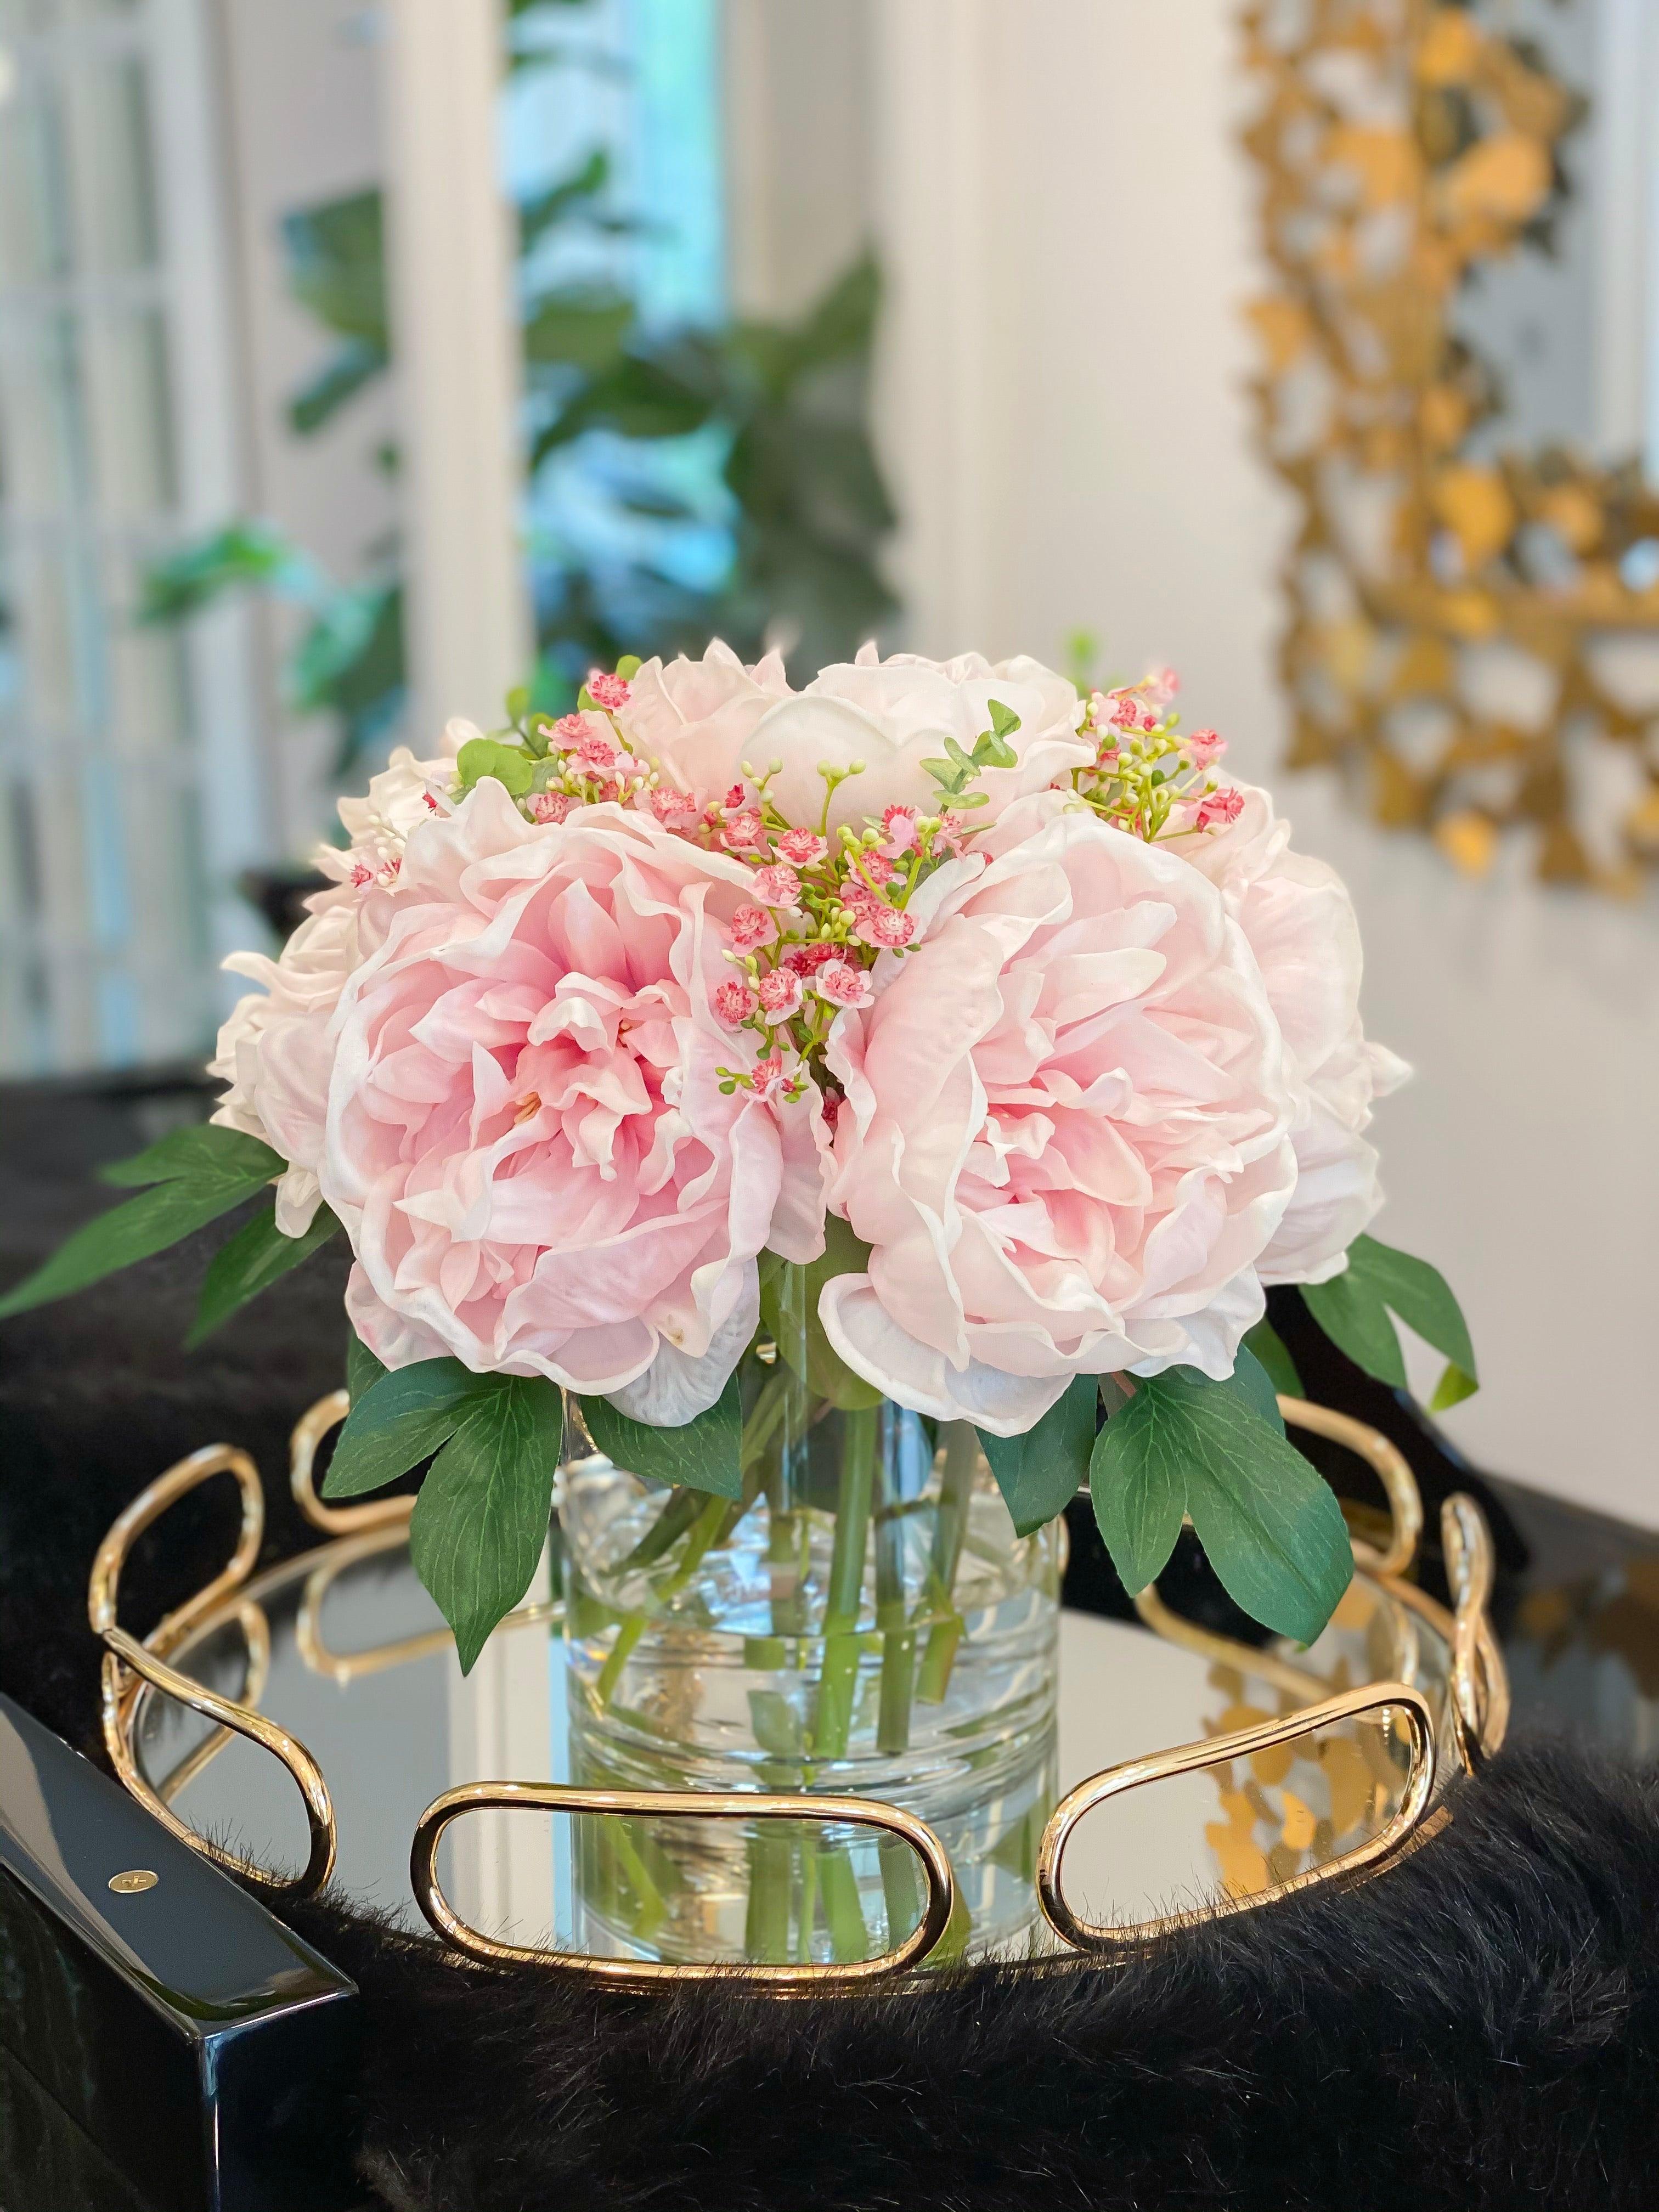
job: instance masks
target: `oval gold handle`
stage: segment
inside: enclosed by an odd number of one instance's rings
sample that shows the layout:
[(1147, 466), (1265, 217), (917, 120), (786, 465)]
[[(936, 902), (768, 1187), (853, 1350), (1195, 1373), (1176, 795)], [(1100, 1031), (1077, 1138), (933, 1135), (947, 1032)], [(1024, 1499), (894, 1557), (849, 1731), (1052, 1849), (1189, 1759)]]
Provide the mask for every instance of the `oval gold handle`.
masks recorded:
[(1443, 1543), (1455, 1606), (1451, 1705), (1455, 1739), (1464, 1765), (1471, 1774), (1500, 1748), (1507, 1732), (1511, 1702), (1507, 1672), (1488, 1613), (1495, 1576), (1495, 1556), (1488, 1526), (1475, 1500), (1461, 1492), (1446, 1499), (1442, 1510)]
[[(296, 1899), (310, 1895), (327, 1882), (334, 1866), (337, 1839), (336, 1820), (323, 1771), (307, 1747), (267, 1717), (217, 1695), (178, 1671), (118, 1626), (106, 1630), (103, 1677), (106, 1735), (118, 1777), (125, 1786), (163, 1826), (190, 1847), (275, 1898)], [(138, 1765), (131, 1742), (133, 1705), (124, 1698), (121, 1674), (123, 1667), (161, 1692), (269, 1751), (282, 1763), (301, 1793), (310, 1836), (307, 1863), (296, 1876), (280, 1875), (216, 1844), (191, 1829), (152, 1787)]]
[(314, 1484), (314, 1455), (326, 1435), (346, 1419), (350, 1408), (349, 1393), (342, 1389), (315, 1402), (295, 1426), (290, 1437), (290, 1484), (292, 1494), (303, 1516), (314, 1527), (334, 1537), (407, 1523), (414, 1510), (415, 1498), (404, 1495), (349, 1506), (331, 1506), (321, 1500)]
[(143, 1490), (111, 1525), (96, 1553), (88, 1583), (88, 1617), (94, 1632), (102, 1637), (117, 1624), (119, 1577), (134, 1542), (177, 1501), (220, 1472), (233, 1474), (241, 1492), (242, 1516), (237, 1545), (229, 1564), (201, 1590), (162, 1620), (145, 1640), (149, 1650), (165, 1652), (173, 1648), (187, 1631), (246, 1580), (258, 1559), (264, 1531), (264, 1498), (257, 1468), (248, 1454), (226, 1444), (204, 1448), (174, 1464)]
[[(1433, 1716), (1421, 1692), (1402, 1682), (1368, 1685), (1281, 1718), (1114, 1766), (1080, 1785), (1062, 1800), (1044, 1830), (1038, 1853), (1037, 1890), (1043, 1917), (1064, 1942), (1081, 1951), (1116, 1951), (1187, 1926), (1231, 1916), (1325, 1882), (1359, 1877), (1380, 1868), (1405, 1847), (1429, 1809), (1436, 1769)], [(1385, 1711), (1403, 1712), (1411, 1740), (1410, 1762), (1401, 1803), (1382, 1830), (1351, 1850), (1245, 1898), (1230, 1898), (1174, 1914), (1124, 1924), (1092, 1923), (1074, 1912), (1063, 1894), (1062, 1871), (1066, 1845), (1081, 1820), (1101, 1803), (1141, 1786), (1221, 1765), (1312, 1735), (1317, 1730), (1367, 1713)]]
[[(571, 1785), (488, 1782), (452, 1790), (429, 1805), (417, 1823), (410, 1859), (410, 1881), (416, 1901), (431, 1926), (456, 1948), (480, 1961), (538, 1964), (613, 1986), (649, 1990), (665, 1983), (714, 1981), (763, 1985), (779, 1990), (851, 1987), (901, 1973), (925, 1960), (943, 1938), (953, 1910), (956, 1889), (949, 1859), (935, 1832), (918, 1818), (879, 1801), (848, 1796), (736, 1792), (620, 1791)], [(860, 1826), (897, 1836), (922, 1863), (928, 1895), (921, 1922), (897, 1947), (873, 1960), (827, 1965), (754, 1962), (702, 1966), (605, 1958), (498, 1942), (483, 1936), (454, 1911), (436, 1876), (436, 1855), (441, 1838), (453, 1821), (479, 1810), (523, 1808), (610, 1816), (785, 1820)]]
[(1363, 1538), (1350, 1538), (1356, 1561), (1376, 1574), (1402, 1575), (1414, 1558), (1425, 1521), (1420, 1492), (1410, 1465), (1397, 1447), (1379, 1431), (1353, 1418), (1322, 1405), (1281, 1395), (1278, 1404), (1288, 1426), (1302, 1428), (1338, 1443), (1367, 1462), (1382, 1486), (1389, 1509), (1391, 1530), (1389, 1543), (1380, 1552)]

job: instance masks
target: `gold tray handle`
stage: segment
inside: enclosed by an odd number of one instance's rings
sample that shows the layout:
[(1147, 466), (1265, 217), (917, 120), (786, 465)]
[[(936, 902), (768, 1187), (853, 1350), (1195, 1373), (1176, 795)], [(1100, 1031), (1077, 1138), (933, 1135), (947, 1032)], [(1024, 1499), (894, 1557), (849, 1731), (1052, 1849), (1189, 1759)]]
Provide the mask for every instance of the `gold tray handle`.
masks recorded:
[[(953, 1910), (956, 1887), (948, 1856), (936, 1832), (921, 1820), (886, 1802), (855, 1796), (737, 1792), (618, 1791), (573, 1785), (484, 1782), (454, 1789), (433, 1801), (417, 1823), (410, 1859), (410, 1884), (417, 1903), (433, 1929), (454, 1948), (480, 1962), (534, 1963), (620, 1989), (653, 1989), (669, 1982), (718, 1982), (761, 1985), (781, 1990), (854, 1987), (902, 1973), (926, 1960), (943, 1939)], [(455, 1912), (436, 1875), (437, 1849), (445, 1830), (457, 1819), (483, 1810), (522, 1808), (580, 1814), (664, 1818), (788, 1820), (851, 1825), (883, 1831), (900, 1838), (921, 1863), (928, 1888), (922, 1921), (897, 1947), (872, 1960), (830, 1965), (748, 1962), (718, 1965), (683, 1965), (600, 1957), (500, 1942), (485, 1936)]]
[[(306, 1747), (266, 1717), (217, 1694), (166, 1663), (166, 1657), (194, 1626), (245, 1583), (257, 1561), (264, 1531), (264, 1499), (256, 1466), (249, 1455), (232, 1446), (206, 1447), (174, 1464), (139, 1494), (111, 1526), (95, 1557), (88, 1584), (88, 1619), (106, 1647), (101, 1678), (102, 1731), (112, 1763), (122, 1783), (171, 1833), (227, 1870), (278, 1899), (307, 1896), (327, 1881), (336, 1858), (336, 1820), (323, 1772)], [(307, 1865), (296, 1877), (279, 1875), (198, 1835), (173, 1811), (141, 1771), (133, 1743), (140, 1681), (266, 1749), (279, 1759), (299, 1789), (305, 1808), (310, 1841)], [(233, 1475), (241, 1493), (242, 1517), (237, 1547), (228, 1565), (200, 1591), (167, 1616), (141, 1642), (120, 1627), (117, 1618), (120, 1576), (135, 1540), (182, 1497), (222, 1472)], [(221, 1735), (195, 1763), (197, 1771), (224, 1743)], [(188, 1778), (176, 1769), (169, 1794), (176, 1795)]]
[(408, 1524), (414, 1510), (415, 1498), (407, 1496), (376, 1499), (351, 1506), (332, 1506), (323, 1502), (315, 1487), (314, 1464), (316, 1454), (325, 1436), (344, 1421), (350, 1409), (349, 1393), (343, 1389), (324, 1397), (311, 1407), (295, 1426), (290, 1437), (290, 1487), (295, 1503), (307, 1522), (331, 1537)]
[(1495, 1554), (1487, 1523), (1477, 1503), (1465, 1492), (1449, 1497), (1442, 1508), (1442, 1534), (1448, 1575), (1455, 1605), (1450, 1703), (1455, 1738), (1464, 1765), (1472, 1775), (1500, 1748), (1507, 1733), (1511, 1703), (1507, 1671), (1489, 1616), (1495, 1572)]
[[(1044, 1917), (1061, 1941), (1079, 1951), (1115, 1953), (1186, 1927), (1248, 1911), (1328, 1881), (1360, 1880), (1405, 1851), (1427, 1813), (1436, 1779), (1434, 1715), (1421, 1692), (1402, 1682), (1384, 1682), (1347, 1692), (1279, 1719), (1113, 1766), (1077, 1787), (1062, 1800), (1042, 1832), (1037, 1862), (1037, 1894)], [(1064, 1854), (1071, 1835), (1086, 1814), (1109, 1799), (1146, 1784), (1222, 1765), (1310, 1736), (1317, 1730), (1374, 1711), (1401, 1712), (1410, 1737), (1410, 1762), (1400, 1806), (1379, 1832), (1348, 1851), (1247, 1897), (1221, 1899), (1201, 1907), (1127, 1923), (1093, 1923), (1072, 1910), (1061, 1887)]]
[(1281, 1395), (1278, 1404), (1286, 1424), (1328, 1438), (1364, 1460), (1376, 1475), (1388, 1501), (1391, 1524), (1390, 1540), (1381, 1552), (1362, 1537), (1350, 1537), (1356, 1561), (1376, 1574), (1403, 1575), (1414, 1558), (1425, 1522), (1421, 1497), (1412, 1468), (1398, 1448), (1379, 1431), (1353, 1418), (1322, 1405)]

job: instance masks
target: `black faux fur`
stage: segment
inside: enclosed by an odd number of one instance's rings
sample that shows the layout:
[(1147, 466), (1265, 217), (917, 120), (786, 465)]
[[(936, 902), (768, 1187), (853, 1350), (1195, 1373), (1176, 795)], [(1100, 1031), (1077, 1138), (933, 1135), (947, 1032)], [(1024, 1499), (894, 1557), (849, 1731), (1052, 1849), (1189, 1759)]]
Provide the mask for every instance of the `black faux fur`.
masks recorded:
[[(474, 1969), (337, 1899), (296, 1909), (293, 1923), (360, 1983), (368, 2019), (360, 2122), (362, 2171), (379, 2204), (400, 2212), (1048, 2212), (1049, 2208), (1239, 2212), (1481, 2212), (1526, 2206), (1644, 2212), (1659, 2202), (1659, 1785), (1566, 1750), (1522, 1744), (1455, 1796), (1452, 1827), (1387, 1877), (1340, 1897), (1315, 1896), (1176, 1936), (1123, 1966), (981, 1969), (888, 1996), (791, 2003), (704, 1989), (654, 2000), (601, 1996), (535, 1972)], [(179, 1352), (200, 1253), (170, 1256), (71, 1305), (0, 1328), (0, 1686), (95, 1753), (95, 1648), (83, 1625), (86, 1566), (112, 1514), (168, 1461), (219, 1434), (255, 1449), (273, 1506), (269, 1557), (300, 1540), (280, 1474), (294, 1413), (340, 1380), (339, 1266), (329, 1257), (288, 1280), (198, 1360)], [(10, 1100), (0, 1133), (0, 1253), (8, 1279), (98, 1202), (84, 1160), (137, 1148), (138, 1108), (190, 1110), (166, 1091), (109, 1103)], [(185, 1509), (135, 1555), (123, 1611), (140, 1631), (225, 1555), (235, 1523), (228, 1484)]]

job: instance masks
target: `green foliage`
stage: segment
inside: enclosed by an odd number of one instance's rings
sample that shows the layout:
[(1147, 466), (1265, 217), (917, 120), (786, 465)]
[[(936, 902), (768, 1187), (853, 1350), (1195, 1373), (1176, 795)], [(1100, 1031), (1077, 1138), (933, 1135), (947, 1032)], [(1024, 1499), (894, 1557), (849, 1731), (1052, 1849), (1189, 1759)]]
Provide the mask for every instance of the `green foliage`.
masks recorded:
[(283, 1234), (276, 1225), (274, 1198), (217, 1252), (203, 1282), (195, 1322), (185, 1340), (186, 1349), (194, 1349), (226, 1321), (276, 1280), (299, 1265), (339, 1232), (341, 1224), (329, 1208), (319, 1206), (309, 1227), (298, 1238)]
[(1269, 1377), (1275, 1393), (1304, 1399), (1306, 1395), (1300, 1375), (1289, 1351), (1272, 1325), (1264, 1318), (1245, 1334), (1243, 1346), (1254, 1357)]
[(1099, 1390), (1096, 1376), (1082, 1375), (1073, 1379), (1049, 1412), (1027, 1432), (1015, 1437), (1003, 1437), (979, 1430), (979, 1438), (1019, 1536), (1028, 1536), (1057, 1516), (1087, 1483), (1097, 1431)]
[(185, 619), (235, 587), (269, 587), (283, 596), (304, 598), (313, 589), (316, 571), (279, 532), (259, 523), (238, 523), (152, 562), (143, 573), (137, 619), (143, 624), (169, 623)]
[(1352, 1555), (1340, 1510), (1329, 1487), (1265, 1415), (1261, 1398), (1265, 1376), (1258, 1368), (1218, 1383), (1187, 1368), (1139, 1381), (1130, 1403), (1111, 1418), (1094, 1449), (1090, 1481), (1099, 1526), (1127, 1588), (1138, 1590), (1154, 1579), (1168, 1559), (1188, 1514), (1220, 1580), (1242, 1607), (1273, 1630), (1308, 1644), (1320, 1632), (1352, 1577)]
[(490, 737), (470, 740), (460, 748), (457, 765), (463, 789), (470, 790), (483, 777), (492, 777), (501, 782), (514, 797), (522, 797), (531, 790), (535, 775), (532, 763), (522, 750)]
[(1431, 1409), (1440, 1411), (1469, 1395), (1478, 1388), (1478, 1371), (1468, 1326), (1455, 1296), (1437, 1270), (1427, 1263), (1364, 1234), (1349, 1248), (1347, 1269), (1325, 1284), (1302, 1285), (1302, 1296), (1310, 1313), (1333, 1342), (1369, 1375), (1398, 1389), (1407, 1388), (1404, 1360), (1395, 1324), (1395, 1315), (1449, 1362), (1434, 1394)]
[(348, 1396), (353, 1406), (388, 1371), (378, 1358), (361, 1339), (354, 1328), (348, 1325), (347, 1376)]
[(998, 700), (988, 702), (994, 727), (977, 737), (971, 756), (948, 733), (945, 741), (948, 759), (924, 759), (920, 764), (939, 786), (942, 795), (953, 800), (957, 808), (982, 806), (989, 802), (987, 794), (969, 789), (981, 769), (988, 766), (1007, 768), (1017, 764), (1018, 756), (1006, 740), (1021, 727), (1021, 718)]
[(629, 1419), (601, 1396), (580, 1400), (583, 1420), (596, 1447), (617, 1466), (646, 1480), (735, 1499), (741, 1495), (742, 1405), (738, 1380), (735, 1371), (715, 1404), (690, 1423), (677, 1427), (656, 1427)]
[(70, 1237), (43, 1265), (0, 1299), (0, 1319), (65, 1297), (173, 1245), (237, 1206), (281, 1174), (285, 1163), (271, 1149), (237, 1131), (211, 1126), (177, 1132), (132, 1160), (105, 1170), (105, 1179), (121, 1187), (141, 1187), (139, 1195), (96, 1218)]

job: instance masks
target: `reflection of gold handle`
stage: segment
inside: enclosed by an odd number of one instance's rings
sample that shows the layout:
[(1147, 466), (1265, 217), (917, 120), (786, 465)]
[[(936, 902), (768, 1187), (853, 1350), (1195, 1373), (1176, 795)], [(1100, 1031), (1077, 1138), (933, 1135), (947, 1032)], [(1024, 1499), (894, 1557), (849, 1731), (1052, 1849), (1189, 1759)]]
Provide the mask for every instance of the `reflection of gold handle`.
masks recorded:
[(1285, 1423), (1334, 1441), (1365, 1461), (1376, 1475), (1387, 1496), (1392, 1526), (1389, 1543), (1381, 1553), (1362, 1538), (1351, 1538), (1356, 1560), (1373, 1572), (1396, 1575), (1403, 1573), (1413, 1559), (1424, 1522), (1420, 1492), (1408, 1462), (1393, 1443), (1376, 1429), (1329, 1407), (1283, 1395), (1278, 1401)]
[[(402, 1548), (407, 1541), (406, 1528), (400, 1522), (322, 1548), (318, 1565), (307, 1579), (295, 1619), (295, 1644), (307, 1668), (343, 1688), (358, 1679), (453, 1650), (455, 1638), (447, 1626), (347, 1653), (336, 1653), (325, 1642), (321, 1627), (322, 1607), (337, 1578), (353, 1566), (387, 1551)], [(497, 1625), (496, 1634), (526, 1626), (550, 1624), (563, 1617), (562, 1601), (522, 1605)]]
[[(88, 1587), (89, 1622), (106, 1647), (102, 1670), (102, 1725), (111, 1761), (124, 1784), (170, 1832), (198, 1852), (276, 1897), (301, 1897), (323, 1886), (333, 1868), (336, 1843), (335, 1817), (322, 1771), (306, 1747), (270, 1720), (205, 1688), (164, 1662), (189, 1632), (246, 1580), (258, 1558), (264, 1532), (264, 1501), (257, 1468), (248, 1455), (227, 1445), (206, 1448), (178, 1462), (141, 1492), (112, 1524), (95, 1557)], [(138, 1765), (133, 1739), (140, 1681), (273, 1753), (294, 1779), (304, 1801), (310, 1838), (308, 1863), (298, 1877), (283, 1877), (213, 1844), (190, 1829), (153, 1789)], [(117, 1617), (120, 1576), (133, 1542), (179, 1499), (216, 1474), (233, 1474), (242, 1495), (242, 1521), (237, 1547), (228, 1566), (198, 1594), (165, 1618), (142, 1644), (119, 1627)], [(191, 1755), (199, 1769), (223, 1744), (219, 1737)], [(173, 1795), (187, 1778), (174, 1774)]]
[(349, 1394), (343, 1389), (317, 1401), (294, 1427), (290, 1442), (290, 1485), (295, 1499), (305, 1519), (329, 1535), (345, 1535), (375, 1528), (406, 1526), (414, 1510), (415, 1498), (404, 1496), (377, 1499), (358, 1505), (337, 1507), (325, 1504), (316, 1492), (313, 1472), (315, 1455), (325, 1437), (347, 1418), (350, 1406)]
[(1460, 1757), (1471, 1774), (1500, 1747), (1507, 1733), (1510, 1701), (1507, 1672), (1488, 1614), (1496, 1566), (1488, 1525), (1474, 1499), (1461, 1492), (1446, 1499), (1442, 1510), (1443, 1542), (1455, 1605), (1450, 1708)]
[[(272, 1644), (268, 1619), (261, 1605), (246, 1599), (237, 1607), (235, 1618), (246, 1644), (246, 1661), (241, 1692), (237, 1703), (251, 1711), (258, 1711), (269, 1678)], [(170, 1806), (228, 1744), (233, 1730), (218, 1727), (184, 1756), (155, 1786), (162, 1802)]]
[[(617, 1791), (571, 1785), (478, 1783), (450, 1790), (429, 1805), (417, 1823), (410, 1861), (410, 1884), (422, 1911), (436, 1931), (456, 1948), (477, 1960), (540, 1964), (616, 1987), (651, 1988), (670, 1982), (708, 1981), (765, 1985), (775, 1990), (852, 1987), (899, 1973), (926, 1959), (945, 1935), (954, 1906), (954, 1882), (948, 1856), (932, 1827), (894, 1806), (861, 1797), (737, 1792)], [(927, 1902), (921, 1922), (898, 1946), (876, 1959), (830, 1965), (750, 1962), (695, 1966), (600, 1957), (497, 1942), (483, 1936), (454, 1911), (438, 1882), (435, 1862), (440, 1838), (453, 1820), (477, 1811), (516, 1808), (656, 1818), (788, 1820), (861, 1826), (897, 1836), (922, 1863), (927, 1882)]]
[(1140, 1621), (1164, 1641), (1267, 1683), (1304, 1703), (1319, 1700), (1329, 1693), (1329, 1681), (1311, 1670), (1299, 1668), (1269, 1650), (1209, 1631), (1178, 1614), (1162, 1601), (1154, 1582), (1132, 1600)]
[[(1061, 1801), (1043, 1832), (1038, 1855), (1037, 1885), (1041, 1911), (1058, 1936), (1076, 1949), (1113, 1952), (1184, 1927), (1255, 1908), (1306, 1888), (1376, 1870), (1406, 1847), (1428, 1808), (1434, 1784), (1436, 1760), (1432, 1714), (1420, 1691), (1397, 1682), (1373, 1685), (1344, 1693), (1291, 1716), (1114, 1766), (1073, 1790)], [(1382, 1830), (1352, 1850), (1245, 1898), (1224, 1899), (1188, 1911), (1123, 1925), (1091, 1923), (1073, 1911), (1060, 1887), (1063, 1856), (1071, 1834), (1086, 1814), (1109, 1799), (1149, 1784), (1206, 1769), (1310, 1736), (1318, 1729), (1373, 1711), (1401, 1711), (1411, 1739), (1411, 1758), (1401, 1803)]]

